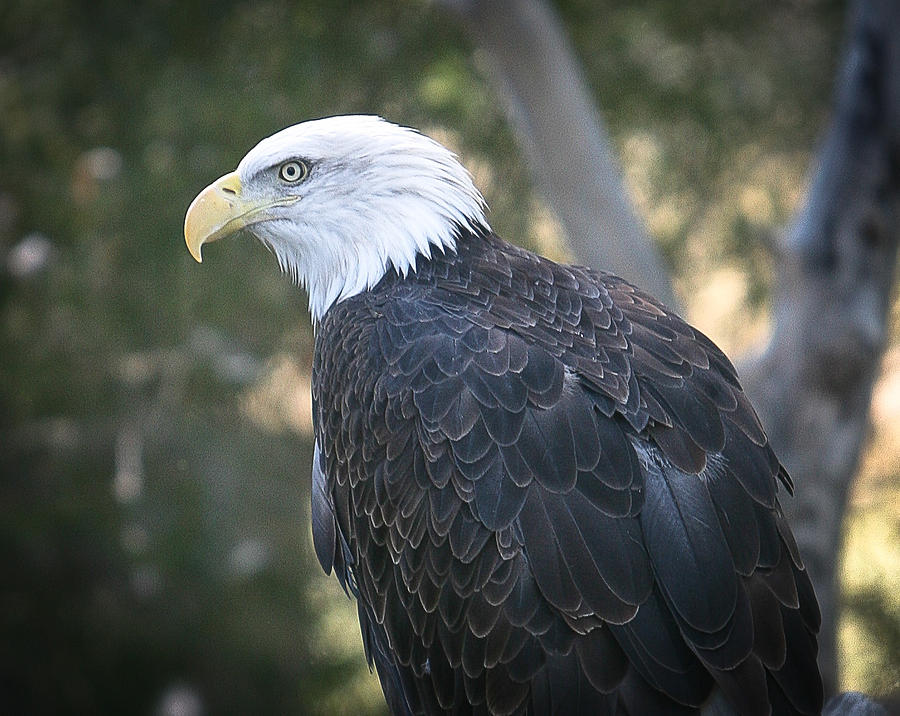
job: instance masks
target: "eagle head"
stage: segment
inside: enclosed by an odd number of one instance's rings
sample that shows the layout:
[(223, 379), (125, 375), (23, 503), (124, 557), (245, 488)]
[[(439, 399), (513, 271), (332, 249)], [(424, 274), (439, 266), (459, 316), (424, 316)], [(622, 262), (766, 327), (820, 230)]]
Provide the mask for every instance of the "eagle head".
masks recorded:
[(246, 228), (275, 254), (282, 269), (307, 289), (312, 317), (318, 320), (332, 304), (374, 286), (390, 268), (403, 275), (414, 269), (418, 254), (430, 258), (432, 250), (454, 250), (458, 236), (465, 231), (489, 230), (484, 213), (485, 204), (470, 176), (451, 151), (418, 132), (374, 116), (351, 116), (323, 118), (291, 126), (259, 142), (240, 162), (235, 170), (206, 187), (191, 203), (185, 219), (185, 239), (192, 257), (201, 262), (201, 246)]

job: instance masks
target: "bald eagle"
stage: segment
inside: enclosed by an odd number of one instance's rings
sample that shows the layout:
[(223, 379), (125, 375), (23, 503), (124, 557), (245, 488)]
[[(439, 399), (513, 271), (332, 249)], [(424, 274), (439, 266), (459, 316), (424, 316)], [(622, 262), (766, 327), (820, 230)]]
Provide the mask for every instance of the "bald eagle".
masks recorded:
[(542, 714), (819, 713), (823, 696), (817, 660), (818, 604), (776, 494), (792, 487), (728, 359), (709, 339), (641, 290), (613, 275), (549, 260), (503, 241), (488, 226), (483, 198), (453, 153), (424, 135), (371, 116), (342, 116), (300, 123), (263, 140), (230, 172), (209, 186), (191, 204), (184, 223), (187, 247), (198, 262), (202, 245), (246, 228), (274, 253), (283, 271), (306, 289), (316, 334), (312, 387), (316, 444), (311, 474), (314, 549), (322, 566), (356, 597), (365, 651), (394, 714)]

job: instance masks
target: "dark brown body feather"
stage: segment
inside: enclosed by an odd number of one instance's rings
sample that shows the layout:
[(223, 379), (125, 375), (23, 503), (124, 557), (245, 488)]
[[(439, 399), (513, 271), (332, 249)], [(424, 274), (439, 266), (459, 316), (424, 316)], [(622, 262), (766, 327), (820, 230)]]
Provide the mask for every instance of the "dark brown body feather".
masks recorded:
[(314, 539), (321, 563), (357, 595), (364, 642), (394, 713), (599, 714), (693, 713), (715, 704), (738, 713), (818, 713), (823, 691), (816, 665), (818, 606), (775, 495), (779, 483), (791, 487), (728, 360), (707, 338), (619, 277), (553, 263), (488, 235), (465, 234), (453, 255), (419, 258), (416, 272), (405, 278), (390, 273), (376, 287), (332, 306), (318, 326), (313, 381), (317, 445), (313, 497)]

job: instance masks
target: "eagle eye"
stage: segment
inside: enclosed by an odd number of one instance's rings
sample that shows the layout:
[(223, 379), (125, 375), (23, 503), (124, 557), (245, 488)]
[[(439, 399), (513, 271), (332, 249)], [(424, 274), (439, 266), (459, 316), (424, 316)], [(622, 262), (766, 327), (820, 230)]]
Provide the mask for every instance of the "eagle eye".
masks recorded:
[(304, 162), (296, 160), (292, 160), (281, 165), (279, 169), (279, 178), (283, 181), (290, 183), (295, 183), (304, 179), (308, 174), (308, 167)]

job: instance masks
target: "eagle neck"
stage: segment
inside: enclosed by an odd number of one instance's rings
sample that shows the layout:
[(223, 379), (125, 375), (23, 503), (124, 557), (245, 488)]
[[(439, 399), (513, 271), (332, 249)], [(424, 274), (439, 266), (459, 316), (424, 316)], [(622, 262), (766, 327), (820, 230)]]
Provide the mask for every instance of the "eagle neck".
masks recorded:
[[(318, 326), (324, 318), (345, 300), (403, 282), (420, 282), (430, 280), (435, 267), (455, 261), (460, 253), (469, 254), (492, 233), (490, 228), (479, 222), (473, 222), (467, 225), (453, 223), (438, 237), (422, 244), (407, 256), (393, 257), (375, 253), (369, 256), (358, 254), (355, 266), (345, 266), (343, 271), (329, 271), (318, 274), (308, 273), (305, 277), (306, 287), (310, 297), (309, 305), (314, 327)], [(372, 246), (371, 242), (361, 243), (361, 248)]]

